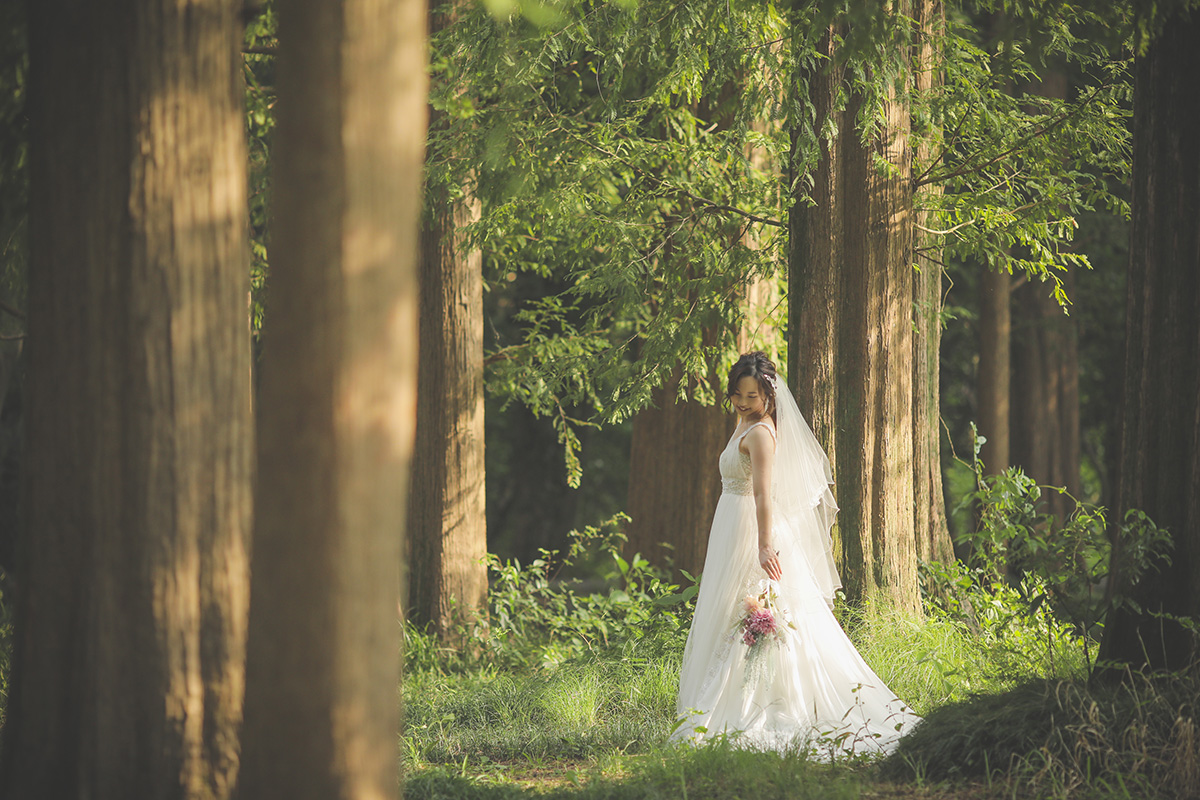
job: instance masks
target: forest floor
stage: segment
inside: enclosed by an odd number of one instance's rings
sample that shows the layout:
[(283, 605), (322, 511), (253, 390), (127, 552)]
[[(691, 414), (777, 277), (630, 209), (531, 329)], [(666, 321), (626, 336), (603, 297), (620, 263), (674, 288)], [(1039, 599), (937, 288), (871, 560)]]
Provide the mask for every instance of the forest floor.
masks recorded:
[(968, 604), (932, 605), (919, 615), (876, 608), (837, 608), (840, 621), (863, 657), (890, 689), (924, 719), (887, 759), (820, 761), (801, 748), (785, 753), (747, 751), (718, 736), (697, 747), (670, 745), (682, 655), (690, 619), (686, 593), (659, 584), (641, 565), (617, 559), (623, 582), (608, 594), (572, 595), (547, 577), (545, 561), (500, 570), (491, 592), (491, 628), (470, 647), (447, 647), (425, 632), (406, 627), (401, 753), (407, 800), (843, 800), (1156, 799), (1200, 797), (1200, 671), (1158, 676), (1129, 675), (1118, 683), (1089, 681), (1096, 644), (1042, 605), (1031, 608), (1007, 585), (979, 587), (957, 573), (946, 579), (966, 587), (971, 617), (961, 612)]
[[(992, 800), (996, 798), (1025, 796), (1005, 782), (965, 782), (932, 784), (889, 780), (874, 775), (870, 768), (845, 767), (833, 773), (809, 775), (807, 780), (779, 793), (749, 794), (745, 785), (724, 791), (713, 785), (699, 785), (684, 781), (672, 786), (645, 780), (636, 763), (623, 766), (609, 759), (603, 764), (594, 760), (535, 764), (523, 762), (451, 769), (427, 766), (408, 775), (404, 796), (410, 800), (513, 800), (520, 798), (552, 798), (556, 800), (580, 800), (636, 798), (685, 798), (689, 800), (732, 800), (751, 797), (854, 798), (858, 800)], [(761, 764), (764, 772), (772, 767), (768, 761)]]

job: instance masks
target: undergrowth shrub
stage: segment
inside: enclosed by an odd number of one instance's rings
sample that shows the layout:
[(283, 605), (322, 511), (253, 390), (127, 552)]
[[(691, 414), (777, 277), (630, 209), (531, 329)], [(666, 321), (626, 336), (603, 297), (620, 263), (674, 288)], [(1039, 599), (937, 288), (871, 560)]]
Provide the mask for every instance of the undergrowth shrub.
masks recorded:
[(1148, 677), (1130, 672), (1123, 681), (1089, 686), (1084, 680), (1038, 680), (1000, 694), (983, 695), (934, 710), (900, 745), (898, 751), (883, 765), (884, 775), (932, 780), (987, 778), (1009, 784), (1012, 796), (1076, 797), (1104, 793), (1149, 798), (1200, 797), (1200, 676), (1195, 673)]
[[(986, 475), (978, 453), (985, 440), (972, 427), (974, 442), (973, 470), (976, 489), (964, 496), (956, 513), (972, 505), (976, 523), (959, 536), (957, 544), (968, 554), (963, 562), (922, 564), (921, 588), (932, 615), (964, 624), (1017, 677), (1030, 674), (1068, 676), (1078, 669), (1090, 671), (1105, 617), (1114, 606), (1136, 604), (1109, 584), (1115, 537), (1121, 556), (1121, 568), (1126, 585), (1132, 585), (1170, 560), (1171, 537), (1142, 512), (1130, 509), (1118, 524), (1108, 524), (1103, 507), (1078, 501), (1063, 520), (1048, 512), (1043, 492), (1052, 491), (1066, 494), (1066, 489), (1040, 486), (1016, 466), (996, 475)], [(1023, 662), (1040, 657), (1045, 662), (1031, 672)], [(1082, 652), (1072, 655), (1070, 644)]]
[[(696, 583), (682, 589), (638, 554), (627, 560), (620, 554), (624, 537), (619, 528), (628, 516), (619, 514), (600, 524), (569, 533), (567, 551), (541, 549), (539, 557), (527, 564), (487, 555), (489, 577), (488, 612), (484, 618), (459, 625), (458, 639), (472, 644), (465, 648), (442, 648), (433, 636), (410, 624), (406, 624), (406, 669), (410, 671), (459, 672), (483, 668), (524, 672), (557, 665), (627, 642), (639, 643), (642, 653), (681, 652), (689, 628)], [(585, 558), (598, 565), (600, 590), (584, 590), (584, 581), (563, 575)]]

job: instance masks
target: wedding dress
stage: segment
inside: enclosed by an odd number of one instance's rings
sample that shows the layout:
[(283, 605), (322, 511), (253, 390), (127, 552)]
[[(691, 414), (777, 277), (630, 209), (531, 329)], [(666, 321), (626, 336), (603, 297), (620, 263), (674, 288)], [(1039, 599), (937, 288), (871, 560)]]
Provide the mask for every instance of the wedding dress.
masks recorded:
[[(774, 437), (777, 431), (762, 421), (731, 438), (719, 459), (723, 488), (714, 516), (694, 617), (684, 653), (677, 706), (679, 723), (671, 739), (696, 742), (723, 733), (739, 746), (776, 750), (799, 747), (824, 757), (887, 753), (920, 719), (890, 691), (863, 660), (832, 614), (832, 595), (840, 585), (832, 559), (829, 532), (835, 512), (828, 461), (781, 381), (777, 382), (778, 429), (773, 494), (772, 547), (778, 550), (782, 576), (778, 582), (769, 580), (759, 562), (757, 520), (749, 456), (739, 451), (741, 441), (752, 428), (765, 425)], [(748, 646), (744, 641), (747, 597), (771, 601), (778, 632)]]

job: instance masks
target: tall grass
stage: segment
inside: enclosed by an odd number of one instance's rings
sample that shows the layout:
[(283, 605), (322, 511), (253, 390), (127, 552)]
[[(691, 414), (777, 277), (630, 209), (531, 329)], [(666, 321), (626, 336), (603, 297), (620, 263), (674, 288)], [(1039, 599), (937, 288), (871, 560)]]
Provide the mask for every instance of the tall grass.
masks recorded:
[(1084, 680), (1033, 680), (1007, 692), (980, 696), (937, 709), (902, 743), (896, 755), (884, 766), (887, 774), (897, 777), (920, 777), (927, 780), (984, 779), (1005, 783), (1024, 796), (1128, 796), (1142, 798), (1200, 798), (1200, 739), (1197, 722), (1200, 716), (1200, 676), (1193, 674), (1150, 677), (1129, 673), (1122, 682), (1089, 686)]
[(945, 612), (929, 604), (922, 616), (875, 606), (857, 610), (847, 608), (840, 611), (842, 622), (862, 656), (894, 693), (922, 715), (949, 703), (958, 702), (980, 693), (1003, 692), (1035, 678), (1086, 678), (1088, 667), (1085, 646), (1071, 628), (1047, 614), (1029, 617), (1014, 613), (985, 626), (972, 625)]

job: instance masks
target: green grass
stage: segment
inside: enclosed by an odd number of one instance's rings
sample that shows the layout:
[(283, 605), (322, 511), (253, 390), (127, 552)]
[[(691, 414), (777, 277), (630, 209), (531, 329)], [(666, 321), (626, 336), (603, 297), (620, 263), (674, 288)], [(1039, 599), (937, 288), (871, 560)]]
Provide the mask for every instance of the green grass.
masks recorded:
[(586, 759), (613, 752), (642, 752), (665, 741), (673, 726), (679, 659), (675, 654), (641, 655), (636, 647), (617, 647), (552, 668), (517, 674), (487, 671), (455, 675), (417, 673), (407, 676), (403, 690), (406, 722), (405, 753), (410, 765), (459, 763), (464, 758), (494, 762), (521, 759)]
[(962, 621), (935, 612), (922, 617), (886, 609), (842, 610), (840, 616), (859, 652), (895, 694), (911, 705), (921, 716), (949, 703), (961, 701), (977, 694), (1003, 692), (1034, 678), (1086, 678), (1088, 671), (1084, 648), (1066, 627), (1048, 619), (1018, 619), (1005, 624), (973, 630)]
[(672, 727), (682, 640), (670, 634), (596, 647), (564, 662), (508, 671), (482, 665), (452, 674), (428, 669), (411, 670), (403, 684), (407, 721), (403, 750), (409, 798), (505, 798), (531, 795), (555, 798), (734, 798), (951, 797), (1160, 798), (1200, 794), (1200, 761), (1195, 724), (1200, 681), (1184, 679), (1093, 688), (1087, 686), (1088, 663), (1081, 643), (1049, 616), (1031, 617), (977, 607), (973, 623), (934, 611), (920, 618), (884, 610), (838, 611), (857, 648), (891, 688), (927, 718), (890, 760), (833, 766), (812, 762), (798, 752), (782, 755), (740, 751), (720, 741), (700, 749), (667, 745)]
[(652, 753), (622, 758), (607, 757), (581, 769), (562, 773), (559, 780), (531, 785), (498, 779), (496, 770), (469, 772), (463, 769), (431, 768), (412, 773), (406, 778), (405, 797), (426, 800), (507, 800), (535, 795), (540, 798), (571, 800), (613, 800), (651, 798), (686, 798), (690, 800), (728, 800), (732, 798), (752, 798), (759, 800), (847, 800), (863, 796), (866, 779), (861, 771), (850, 767), (816, 764), (797, 752), (783, 754), (750, 752), (731, 747), (726, 741), (718, 740), (702, 748), (661, 748)]

